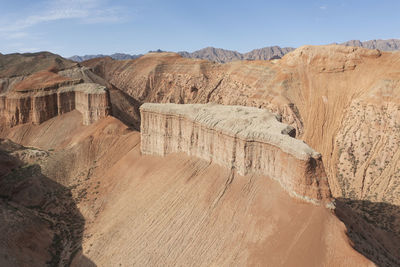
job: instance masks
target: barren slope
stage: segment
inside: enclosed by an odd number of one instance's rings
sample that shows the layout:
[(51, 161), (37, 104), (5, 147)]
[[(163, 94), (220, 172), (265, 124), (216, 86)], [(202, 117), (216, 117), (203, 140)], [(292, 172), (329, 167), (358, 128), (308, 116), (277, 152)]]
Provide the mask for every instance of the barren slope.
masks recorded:
[[(137, 264), (142, 265), (255, 265), (358, 266), (371, 264), (366, 258), (381, 266), (395, 266), (400, 264), (400, 215), (397, 176), (397, 162), (400, 118), (398, 114), (399, 70), (400, 54), (340, 46), (303, 47), (285, 56), (282, 60), (245, 62), (218, 64), (200, 60), (184, 59), (173, 53), (151, 54), (130, 61), (94, 60), (84, 63), (106, 80), (95, 75), (86, 68), (69, 68), (57, 73), (63, 77), (101, 83), (114, 91), (112, 106), (119, 109), (118, 117), (129, 122), (131, 127), (138, 127), (137, 107), (142, 102), (206, 103), (236, 104), (267, 108), (281, 115), (284, 122), (291, 124), (308, 144), (322, 154), (334, 195), (338, 197), (336, 213), (345, 225), (329, 210), (292, 199), (270, 177), (255, 175), (241, 176), (234, 172), (207, 162), (180, 154), (171, 154), (164, 158), (139, 155), (140, 135), (115, 118), (110, 116), (98, 120), (91, 125), (83, 126), (80, 113), (75, 110), (42, 121), (40, 125), (21, 124), (11, 128), (0, 127), (0, 137), (28, 146), (35, 146), (49, 154), (40, 164), (40, 178), (44, 176), (71, 191), (73, 204), (76, 204), (85, 221), (85, 229), (81, 224), (81, 242), (85, 256), (73, 258), (76, 266), (95, 264), (100, 266)], [(59, 260), (72, 260), (68, 245)], [(38, 255), (42, 262), (48, 260), (51, 252)], [(42, 242), (44, 250), (49, 242), (50, 237)], [(46, 224), (38, 223), (43, 231), (47, 231)], [(3, 83), (5, 89), (11, 88), (9, 83)], [(3, 221), (13, 217), (2, 216)], [(45, 78), (34, 82), (46, 82)], [(15, 239), (11, 232), (9, 240)], [(26, 218), (34, 218), (27, 213)]]
[[(375, 201), (387, 201), (396, 205), (400, 204), (398, 195), (399, 185), (396, 181), (398, 168), (395, 160), (384, 161), (397, 156), (399, 132), (395, 130), (400, 123), (400, 119), (397, 115), (400, 71), (400, 54), (366, 49), (331, 45), (333, 46), (310, 46), (302, 47), (286, 55), (280, 60), (267, 61), (238, 62), (219, 64), (198, 60), (184, 59), (173, 53), (149, 54), (135, 60), (121, 62), (108, 59), (95, 59), (84, 63), (105, 79), (140, 102), (202, 103), (213, 102), (224, 104), (253, 106), (266, 108), (283, 116), (283, 121), (295, 127), (299, 136), (312, 147), (322, 153), (332, 191), (335, 196), (344, 196), (355, 195), (357, 199), (367, 199)], [(352, 136), (345, 134), (351, 127), (362, 130)], [(366, 139), (370, 139), (369, 144), (362, 146)], [(381, 155), (378, 163), (374, 155)], [(375, 121), (376, 127), (371, 128), (370, 124)], [(366, 115), (358, 115), (361, 111)]]
[(327, 209), (296, 201), (285, 193), (276, 182), (267, 177), (257, 176), (241, 176), (221, 167), (180, 154), (174, 154), (163, 158), (152, 156), (140, 156), (138, 146), (120, 160), (103, 178), (104, 183), (98, 194), (103, 209), (88, 231), (89, 237), (84, 243), (84, 251), (98, 266), (107, 266), (115, 264), (129, 265), (204, 266), (214, 265), (219, 266), (265, 265), (278, 266), (337, 266), (368, 265), (367, 261), (353, 250), (347, 240), (344, 225), (333, 215)]
[(352, 248), (346, 234), (346, 228), (329, 210), (293, 199), (275, 182), (268, 177), (255, 175), (241, 176), (222, 167), (180, 154), (172, 154), (164, 158), (153, 156), (141, 156), (140, 151), (140, 134), (129, 130), (116, 119), (109, 117), (88, 126), (81, 125), (78, 112), (74, 111), (49, 120), (39, 125), (21, 125), (3, 132), (1, 136), (6, 136), (26, 145), (40, 146), (51, 153), (42, 168), (44, 175), (69, 187), (85, 220), (82, 244), (85, 257), (75, 258), (74, 265), (96, 264), (100, 266), (137, 264), (142, 265), (221, 265), (266, 264), (291, 266), (301, 264), (309, 266), (332, 265), (336, 264), (360, 266), (368, 264), (367, 260)]
[(58, 55), (47, 52), (39, 52), (37, 53), (13, 54), (4, 55), (0, 54), (0, 78), (8, 77), (12, 77), (24, 75), (29, 75), (38, 71), (47, 70), (61, 70), (71, 68), (77, 66), (77, 63), (70, 60), (65, 59)]
[[(70, 264), (73, 258), (81, 253), (82, 235), (84, 224), (84, 220), (78, 209), (69, 189), (43, 174), (42, 167), (46, 165), (46, 160), (51, 157), (50, 152), (34, 148), (27, 148), (7, 140), (0, 139), (0, 164), (1, 168), (0, 179), (0, 231), (2, 238), (0, 245), (0, 266), (66, 266)], [(82, 263), (88, 258), (82, 257)]]

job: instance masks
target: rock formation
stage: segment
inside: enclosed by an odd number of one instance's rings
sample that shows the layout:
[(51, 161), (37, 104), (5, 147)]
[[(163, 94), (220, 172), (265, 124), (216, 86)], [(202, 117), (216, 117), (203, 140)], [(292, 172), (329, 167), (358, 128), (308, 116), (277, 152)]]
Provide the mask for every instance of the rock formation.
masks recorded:
[[(398, 88), (396, 81), (400, 54), (384, 52), (356, 47), (332, 45), (328, 46), (306, 46), (299, 48), (276, 61), (253, 61), (218, 64), (200, 60), (190, 60), (171, 53), (166, 53), (147, 55), (132, 61), (114, 61), (110, 59), (98, 59), (83, 63), (105, 79), (132, 97), (140, 102), (179, 103), (204, 103), (213, 102), (218, 104), (252, 106), (269, 110), (281, 116), (283, 122), (294, 127), (299, 138), (305, 141), (322, 154), (325, 168), (333, 195), (342, 196), (344, 189), (346, 195), (350, 194), (339, 180), (337, 171), (339, 162), (337, 158), (340, 151), (341, 142), (336, 142), (337, 134), (345, 133), (343, 122), (350, 110), (350, 105), (359, 98), (365, 98), (378, 87), (384, 87), (384, 81), (391, 83), (393, 88)], [(394, 196), (393, 192), (397, 192), (399, 185), (394, 184), (389, 195), (386, 189), (387, 182), (397, 175), (394, 167), (382, 173), (382, 177), (374, 180), (375, 188), (362, 197), (368, 199), (376, 194), (378, 202), (385, 195), (391, 197), (390, 203), (400, 203), (400, 198)], [(349, 114), (346, 124), (350, 126), (361, 123), (362, 117)], [(372, 161), (358, 161), (354, 161), (355, 166), (362, 162), (367, 165), (356, 167), (361, 179), (363, 171)], [(400, 124), (396, 115), (385, 118), (385, 124), (393, 125)], [(383, 94), (375, 94), (376, 101), (371, 102), (377, 112), (382, 107), (378, 105)], [(399, 105), (395, 99), (388, 97), (385, 101), (395, 108)], [(376, 137), (371, 144), (372, 151), (379, 148)], [(384, 127), (376, 127), (377, 134), (382, 136)], [(364, 149), (357, 145), (358, 154), (364, 153)], [(350, 169), (346, 169), (343, 174), (350, 173)], [(355, 136), (351, 143), (358, 142)], [(396, 94), (397, 90), (393, 90), (392, 95)], [(356, 118), (357, 122), (349, 123)], [(394, 130), (394, 136), (399, 134)], [(384, 190), (379, 193), (374, 190)], [(376, 153), (369, 151), (371, 155)]]
[(29, 53), (19, 54), (17, 53), (5, 55), (0, 54), (0, 78), (8, 77), (25, 76), (32, 74), (39, 71), (46, 70), (58, 71), (78, 66), (77, 63), (70, 60), (65, 59), (58, 55), (47, 52), (39, 52), (37, 53)]
[[(241, 53), (236, 51), (223, 49), (222, 48), (208, 47), (193, 52), (181, 51), (177, 53), (183, 57), (202, 59), (220, 63), (224, 63), (241, 60), (266, 60), (279, 59), (291, 51), (296, 49), (292, 47), (268, 46), (263, 48), (255, 49), (245, 53)], [(367, 41), (353, 40), (338, 44), (345, 46), (361, 47), (369, 49), (378, 49), (382, 51), (396, 51), (400, 49), (400, 39), (389, 39), (387, 40), (371, 40)], [(110, 57), (116, 60), (122, 60), (135, 59), (144, 56), (141, 54), (137, 55), (133, 55), (118, 53), (110, 55), (105, 55), (101, 54), (97, 55), (88, 55), (80, 56), (76, 55), (69, 58), (71, 60), (78, 62), (82, 62), (88, 60), (97, 58)]]
[[(50, 54), (0, 56), (0, 88), (5, 115), (1, 117), (0, 136), (23, 145), (40, 149), (20, 149), (11, 153), (24, 162), (21, 166), (5, 153), (0, 153), (0, 174), (9, 178), (0, 181), (3, 196), (0, 200), (6, 211), (1, 219), (7, 243), (0, 252), (0, 265), (13, 265), (1, 257), (23, 248), (13, 259), (22, 261), (36, 244), (43, 244), (32, 258), (43, 264), (51, 259), (53, 263), (74, 261), (77, 266), (87, 266), (71, 254), (79, 251), (82, 243), (83, 253), (99, 266), (122, 265), (164, 265), (185, 266), (200, 262), (206, 265), (341, 266), (369, 266), (372, 262), (380, 266), (400, 266), (399, 155), (399, 92), (400, 54), (367, 49), (332, 45), (302, 47), (278, 60), (266, 61), (239, 61), (223, 64), (203, 60), (183, 58), (173, 53), (151, 53), (135, 60), (115, 61), (110, 58), (96, 59), (82, 63), (84, 67)], [(24, 196), (40, 197), (42, 191), (30, 186), (30, 181), (46, 181), (45, 177), (66, 187), (65, 195), (71, 202), (49, 201), (49, 211), (58, 210), (58, 204), (75, 202), (85, 221), (77, 222), (77, 242), (71, 242), (69, 229), (76, 226), (58, 228), (64, 235), (47, 235), (42, 242), (17, 242), (42, 235), (32, 235), (28, 225), (36, 216), (28, 211), (21, 221), (16, 216), (28, 208), (37, 213), (37, 206), (25, 208)], [(161, 103), (214, 103), (249, 107), (235, 107), (241, 115), (231, 124), (224, 118), (233, 115), (230, 107), (224, 107), (211, 117), (200, 109), (188, 111), (164, 109), (148, 111), (143, 105), (142, 135), (117, 120), (134, 121), (129, 126), (139, 129), (137, 107), (144, 102)], [(90, 104), (103, 110), (104, 92), (91, 98), (78, 92), (86, 91), (85, 86), (108, 89), (114, 116), (99, 119), (90, 125), (83, 125), (81, 111), (90, 110)], [(329, 187), (336, 202), (334, 211), (290, 197), (288, 193), (313, 202), (329, 201)], [(40, 169), (32, 168), (25, 159), (37, 155)], [(139, 153), (141, 141), (150, 153), (166, 155), (162, 157)], [(55, 223), (68, 223), (68, 213), (61, 212)], [(33, 173), (37, 177), (19, 185), (18, 180)], [(10, 199), (19, 206), (17, 211), (6, 203)], [(264, 113), (252, 108), (263, 108), (277, 114)], [(322, 158), (305, 144), (301, 140), (322, 153)], [(44, 220), (41, 228), (45, 233), (48, 225)], [(49, 191), (56, 198), (57, 187)], [(20, 125), (9, 127), (18, 118)], [(260, 125), (270, 125), (259, 132)], [(253, 120), (256, 115), (266, 121)], [(294, 139), (294, 128), (299, 140)], [(277, 118), (290, 126), (280, 124)]]
[[(55, 116), (71, 111), (75, 109), (81, 112), (83, 116), (83, 124), (88, 125), (99, 119), (106, 117), (110, 112), (110, 105), (107, 90), (105, 87), (96, 84), (84, 83), (57, 88), (43, 88), (40, 90), (15, 91), (11, 93), (0, 95), (0, 120), (8, 126), (13, 126), (24, 123), (28, 123), (39, 124)], [(67, 82), (72, 84), (75, 82)]]
[(235, 170), (240, 174), (259, 173), (270, 177), (278, 181), (288, 193), (312, 203), (329, 202), (330, 198), (330, 192), (320, 155), (302, 141), (288, 135), (294, 135), (294, 128), (279, 122), (275, 116), (268, 111), (250, 107), (194, 104), (181, 105), (173, 104), (153, 104), (147, 103), (140, 106), (141, 116), (141, 151), (145, 154), (165, 155), (174, 152), (184, 152)]
[[(172, 153), (164, 157), (140, 154), (140, 133), (128, 130), (126, 126), (111, 115), (88, 126), (81, 125), (81, 115), (76, 110), (55, 117), (38, 125), (26, 124), (10, 128), (4, 135), (25, 145), (43, 148), (49, 154), (41, 163), (42, 174), (70, 189), (74, 200), (85, 221), (84, 226), (78, 224), (68, 228), (79, 234), (74, 244), (82, 244), (82, 257), (74, 257), (72, 266), (111, 266), (115, 265), (166, 266), (183, 266), (199, 264), (225, 266), (267, 265), (280, 266), (373, 266), (368, 259), (354, 250), (345, 233), (347, 228), (330, 210), (290, 197), (276, 181), (260, 174), (250, 173), (244, 177), (229, 169), (183, 153)], [(69, 251), (76, 246), (65, 247), (59, 257), (53, 257), (60, 262), (71, 260)], [(54, 243), (70, 244), (66, 231), (64, 236), (55, 236)], [(58, 208), (50, 201), (49, 208)], [(40, 251), (46, 253), (41, 242)], [(61, 224), (65, 217), (59, 217)], [(63, 246), (55, 246), (58, 250)]]
[(104, 85), (107, 85), (101, 78), (87, 72), (86, 68), (82, 68), (73, 62), (48, 52), (35, 53), (0, 55), (0, 125), (3, 127), (8, 127), (26, 123), (39, 124), (56, 116), (71, 111), (75, 109), (81, 112), (83, 116), (83, 124), (88, 125), (106, 116), (111, 113), (111, 107), (108, 90)]
[[(336, 45), (327, 46), (303, 46), (286, 55), (280, 60), (266, 61), (241, 61), (219, 64), (197, 59), (193, 60), (182, 58), (175, 54), (169, 53), (147, 55), (132, 61), (116, 61), (109, 59), (97, 59), (85, 62), (83, 64), (139, 102), (166, 103), (206, 103), (213, 102), (218, 104), (252, 106), (269, 110), (279, 115), (283, 121), (296, 129), (297, 136), (322, 154), (322, 158), (332, 194), (336, 198), (344, 198), (343, 206), (351, 205), (349, 210), (360, 215), (374, 229), (374, 233), (360, 233), (361, 227), (351, 229), (350, 234), (357, 250), (372, 259), (379, 265), (392, 266), (400, 262), (398, 255), (399, 220), (400, 190), (398, 165), (400, 133), (397, 128), (400, 123), (398, 111), (399, 107), (399, 92), (400, 54), (396, 52), (388, 52)], [(349, 213), (344, 220), (347, 224), (354, 216)], [(376, 242), (384, 235), (386, 242)], [(365, 237), (372, 242), (365, 247)], [(386, 261), (381, 259), (390, 257), (394, 260)]]
[(352, 40), (342, 43), (341, 44), (341, 45), (350, 46), (361, 47), (371, 49), (378, 49), (382, 51), (395, 51), (400, 49), (400, 40), (398, 39), (390, 39), (384, 40), (378, 39), (380, 40), (359, 41), (361, 40)]

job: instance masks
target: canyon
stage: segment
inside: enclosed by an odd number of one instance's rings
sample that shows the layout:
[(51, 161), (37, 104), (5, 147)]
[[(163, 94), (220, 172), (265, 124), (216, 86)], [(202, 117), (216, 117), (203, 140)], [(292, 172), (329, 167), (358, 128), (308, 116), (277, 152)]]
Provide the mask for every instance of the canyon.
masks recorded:
[[(387, 152), (391, 149), (396, 152), (398, 134), (394, 130), (398, 122), (397, 115), (390, 116), (384, 109), (389, 105), (393, 110), (398, 106), (397, 97), (397, 76), (400, 54), (354, 47), (331, 45), (329, 46), (304, 46), (288, 54), (280, 60), (237, 62), (218, 64), (207, 61), (186, 59), (172, 53), (152, 53), (131, 61), (117, 61), (106, 58), (89, 60), (83, 64), (92, 69), (97, 74), (141, 103), (147, 102), (162, 103), (206, 103), (211, 102), (226, 105), (240, 105), (267, 109), (281, 117), (283, 122), (295, 128), (298, 138), (302, 139), (314, 149), (321, 153), (333, 196), (338, 197), (342, 196), (345, 189), (340, 184), (342, 168), (347, 150), (340, 139), (346, 138), (354, 145), (359, 142), (358, 136), (345, 135), (345, 125), (369, 128), (368, 123), (376, 120), (375, 134), (388, 137), (380, 140), (371, 136), (368, 146), (357, 147), (353, 154), (365, 153), (367, 148), (370, 155), (379, 155), (377, 148)], [(396, 167), (383, 164), (381, 166), (368, 164), (380, 177), (374, 178), (375, 187), (383, 191), (367, 190), (360, 199), (368, 199), (381, 202), (384, 195), (391, 196), (390, 203), (398, 204), (399, 198), (392, 194), (398, 190), (397, 184), (390, 188), (390, 193), (385, 189), (389, 180), (395, 180)], [(374, 111), (373, 118), (365, 119), (361, 116), (350, 115), (351, 107), (363, 99)], [(365, 160), (355, 159), (354, 164), (357, 169), (362, 170), (367, 166), (357, 167)], [(388, 134), (383, 131), (390, 126), (393, 134)], [(358, 183), (357, 191), (361, 190), (362, 184)], [(346, 116), (350, 116), (348, 120), (344, 120)]]
[[(92, 59), (79, 64), (50, 53), (0, 55), (0, 167), (0, 174), (3, 232), (6, 241), (0, 245), (0, 263), (39, 266), (47, 264), (80, 266), (151, 265), (240, 266), (244, 265), (305, 266), (395, 266), (400, 264), (400, 204), (398, 176), (399, 74), (400, 53), (348, 46), (302, 46), (279, 59), (267, 61), (237, 61), (222, 64), (199, 59), (184, 58), (174, 53), (149, 53), (137, 59), (120, 61), (109, 58)], [(40, 229), (41, 237), (29, 229)], [(15, 231), (7, 231), (14, 221)]]

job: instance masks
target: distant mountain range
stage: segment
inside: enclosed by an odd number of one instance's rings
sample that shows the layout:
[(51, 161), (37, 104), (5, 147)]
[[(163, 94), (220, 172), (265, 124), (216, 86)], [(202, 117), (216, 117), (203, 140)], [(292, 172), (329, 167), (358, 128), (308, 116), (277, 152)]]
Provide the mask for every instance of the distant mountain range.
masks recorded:
[(361, 47), (369, 49), (378, 49), (382, 51), (393, 51), (400, 50), (400, 40), (398, 39), (389, 39), (387, 40), (374, 40), (366, 41), (362, 42), (358, 40), (351, 40), (344, 43), (340, 43), (342, 44), (340, 45)]
[(222, 63), (239, 60), (268, 60), (278, 58), (280, 58), (287, 53), (294, 50), (295, 48), (288, 47), (282, 48), (278, 46), (267, 47), (253, 50), (247, 53), (242, 54), (236, 51), (227, 50), (219, 48), (209, 47), (191, 53), (187, 52), (178, 52), (181, 56), (189, 58), (193, 58), (204, 59), (217, 62)]
[(81, 62), (87, 60), (95, 58), (108, 57), (110, 57), (117, 60), (122, 60), (135, 59), (143, 55), (141, 54), (137, 55), (133, 55), (121, 53), (115, 53), (111, 55), (96, 54), (98, 55), (88, 55), (80, 56), (76, 55), (68, 58), (69, 59), (77, 62)]
[[(245, 53), (219, 48), (209, 47), (198, 50), (190, 53), (185, 51), (178, 52), (182, 57), (204, 59), (221, 63), (224, 63), (239, 60), (265, 60), (278, 59), (296, 48), (286, 47), (282, 48), (278, 46), (271, 46), (259, 49), (255, 49), (249, 52)], [(362, 47), (370, 49), (378, 49), (384, 51), (391, 51), (400, 50), (400, 39), (390, 39), (386, 40), (372, 40), (368, 41), (350, 40), (339, 45)], [(134, 59), (142, 56), (142, 54), (134, 55), (120, 53), (116, 53), (111, 55), (96, 55), (74, 56), (68, 59), (78, 62), (81, 62), (90, 59), (109, 56), (114, 59), (119, 60)], [(151, 52), (163, 52), (161, 49), (156, 51), (148, 51)]]

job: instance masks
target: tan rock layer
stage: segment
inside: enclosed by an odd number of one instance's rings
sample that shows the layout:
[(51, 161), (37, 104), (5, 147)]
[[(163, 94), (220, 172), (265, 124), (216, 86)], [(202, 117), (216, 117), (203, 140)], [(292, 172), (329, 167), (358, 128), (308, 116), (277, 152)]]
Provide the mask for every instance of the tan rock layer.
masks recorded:
[(15, 92), (11, 94), (4, 95), (0, 95), (0, 123), (9, 127), (25, 123), (39, 124), (49, 119), (75, 109), (82, 113), (83, 117), (83, 124), (88, 125), (110, 114), (110, 103), (108, 93), (105, 87), (93, 84), (82, 84), (60, 88), (57, 90), (33, 92), (29, 93), (19, 92)]
[[(175, 152), (184, 152), (190, 155), (199, 157), (203, 159), (215, 162), (228, 168), (235, 169), (239, 174), (244, 175), (251, 173), (260, 173), (268, 176), (278, 181), (289, 194), (315, 204), (324, 203), (330, 203), (331, 194), (320, 154), (314, 151), (301, 141), (290, 137), (285, 131), (271, 133), (268, 128), (263, 134), (257, 133), (259, 138), (246, 138), (243, 134), (219, 127), (218, 123), (211, 121), (207, 123), (199, 121), (200, 114), (181, 114), (175, 110), (187, 105), (161, 104), (148, 104), (141, 105), (141, 151), (145, 154), (164, 155)], [(244, 129), (250, 127), (245, 120), (239, 122)], [(297, 147), (300, 151), (295, 151), (288, 149), (287, 144)], [(275, 142), (281, 135), (288, 139), (283, 142)], [(258, 109), (247, 107), (241, 107), (241, 109), (253, 111)], [(276, 130), (276, 126), (271, 126), (272, 122), (267, 122), (269, 128)], [(207, 111), (207, 105), (189, 105), (191, 106), (204, 106)], [(233, 119), (237, 114), (232, 110)], [(168, 107), (173, 105), (174, 107), (168, 111)], [(231, 108), (226, 106), (212, 105), (227, 108)], [(159, 108), (166, 105), (167, 108)], [(279, 123), (274, 117), (275, 123)], [(287, 142), (289, 140), (294, 143)]]
[[(141, 102), (178, 103), (202, 103), (213, 102), (218, 104), (252, 106), (269, 110), (282, 116), (282, 121), (296, 128), (297, 135), (322, 154), (332, 193), (336, 197), (356, 196), (362, 199), (386, 202), (398, 205), (400, 197), (397, 189), (393, 189), (400, 173), (396, 165), (397, 160), (400, 155), (392, 139), (400, 139), (400, 133), (393, 125), (400, 125), (400, 119), (397, 115), (398, 100), (394, 101), (400, 93), (400, 85), (396, 82), (399, 78), (400, 68), (400, 53), (390, 53), (360, 48), (330, 45), (328, 46), (304, 46), (284, 56), (281, 60), (265, 61), (246, 61), (217, 64), (208, 61), (184, 59), (170, 53), (146, 55), (136, 60), (118, 61), (105, 58), (88, 61), (83, 64), (91, 68), (99, 75), (129, 95)], [(362, 110), (349, 113), (356, 102), (374, 92), (378, 87), (385, 91), (362, 101), (374, 106), (374, 111), (366, 113)], [(370, 124), (375, 120), (382, 120), (382, 124), (379, 128)], [(355, 187), (350, 185), (353, 175), (359, 184)], [(378, 110), (388, 104), (389, 108), (387, 113)], [(361, 194), (363, 179), (365, 192)], [(371, 156), (383, 159), (374, 161)], [(348, 156), (346, 152), (350, 146), (351, 150)], [(360, 137), (365, 139), (363, 146)], [(384, 149), (384, 156), (380, 156)], [(388, 92), (389, 87), (394, 89)]]

